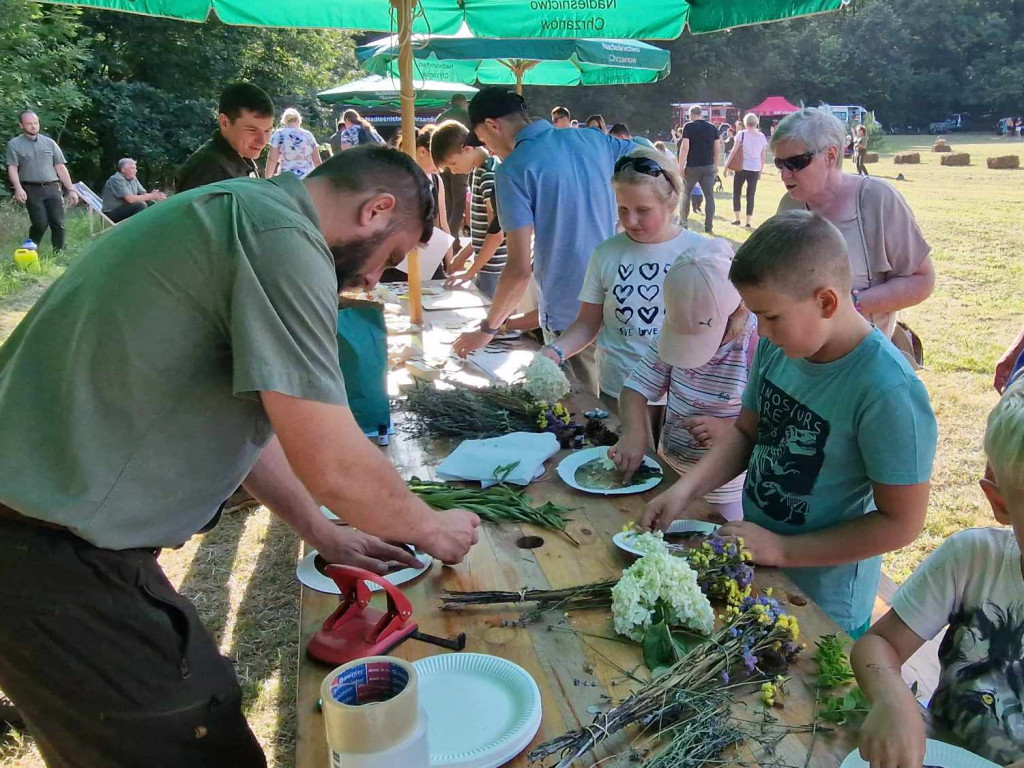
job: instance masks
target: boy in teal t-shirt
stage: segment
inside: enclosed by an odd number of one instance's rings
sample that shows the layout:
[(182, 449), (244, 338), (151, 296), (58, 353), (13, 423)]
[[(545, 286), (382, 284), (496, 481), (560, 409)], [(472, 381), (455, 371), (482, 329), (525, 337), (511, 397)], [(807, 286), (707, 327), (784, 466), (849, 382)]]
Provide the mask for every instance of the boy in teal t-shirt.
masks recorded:
[(822, 217), (805, 211), (789, 211), (767, 221), (738, 249), (730, 274), (747, 307), (758, 316), (760, 341), (743, 399), (743, 409), (733, 428), (689, 474), (651, 502), (642, 520), (645, 526), (665, 529), (692, 502), (746, 470), (744, 521), (725, 525), (719, 533), (743, 537), (757, 564), (785, 567), (787, 574), (845, 630), (857, 636), (867, 630), (878, 583), (882, 554), (912, 543), (923, 527), (936, 442), (936, 424), (924, 386), (895, 347), (859, 314), (852, 299), (848, 252), (840, 231)]

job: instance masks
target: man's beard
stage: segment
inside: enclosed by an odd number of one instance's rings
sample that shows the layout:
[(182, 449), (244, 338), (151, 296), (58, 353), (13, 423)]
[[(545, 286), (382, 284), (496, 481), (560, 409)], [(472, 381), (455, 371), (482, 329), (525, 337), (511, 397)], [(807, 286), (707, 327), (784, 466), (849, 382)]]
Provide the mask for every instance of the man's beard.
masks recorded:
[(348, 288), (361, 287), (363, 283), (363, 272), (374, 253), (390, 235), (390, 230), (367, 238), (351, 240), (329, 246), (334, 259), (339, 290)]

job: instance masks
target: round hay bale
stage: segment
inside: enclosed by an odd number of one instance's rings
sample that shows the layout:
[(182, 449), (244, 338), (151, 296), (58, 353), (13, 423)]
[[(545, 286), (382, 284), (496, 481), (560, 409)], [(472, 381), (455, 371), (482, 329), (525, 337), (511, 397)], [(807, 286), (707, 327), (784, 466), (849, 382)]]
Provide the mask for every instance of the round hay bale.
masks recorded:
[(865, 152), (864, 157), (864, 163), (876, 163), (879, 161), (879, 157), (878, 153), (872, 152)]
[(989, 157), (986, 161), (987, 167), (991, 169), (1018, 169), (1020, 166), (1020, 158), (1016, 155), (1005, 155), (1007, 156)]
[(933, 146), (932, 151), (942, 153), (948, 153), (953, 151), (950, 145), (944, 140), (936, 140)]
[(966, 166), (970, 165), (970, 154), (963, 152), (952, 152), (942, 157), (940, 160), (941, 165), (946, 166)]
[(897, 153), (894, 157), (894, 164), (920, 164), (921, 160), (919, 152), (907, 152), (905, 153)]

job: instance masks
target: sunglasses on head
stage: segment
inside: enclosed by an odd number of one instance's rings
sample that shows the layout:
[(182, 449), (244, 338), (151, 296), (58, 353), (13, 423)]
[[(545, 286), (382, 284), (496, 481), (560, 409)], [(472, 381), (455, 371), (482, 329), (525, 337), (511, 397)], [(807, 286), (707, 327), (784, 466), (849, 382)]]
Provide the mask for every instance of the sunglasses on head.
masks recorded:
[(614, 167), (614, 173), (616, 174), (627, 167), (631, 167), (636, 171), (645, 175), (656, 177), (661, 176), (668, 182), (671, 188), (675, 191), (675, 187), (670, 177), (658, 163), (648, 158), (640, 156), (623, 156), (616, 163)]
[(808, 166), (818, 152), (816, 151), (811, 151), (785, 158), (780, 158), (776, 157), (774, 160), (775, 167), (780, 170), (785, 169), (794, 172), (802, 170)]

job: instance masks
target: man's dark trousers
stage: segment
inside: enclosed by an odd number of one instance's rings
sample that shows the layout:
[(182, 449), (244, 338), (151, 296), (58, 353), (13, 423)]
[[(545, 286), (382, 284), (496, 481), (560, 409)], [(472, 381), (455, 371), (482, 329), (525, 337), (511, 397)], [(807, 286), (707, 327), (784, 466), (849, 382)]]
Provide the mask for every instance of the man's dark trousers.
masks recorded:
[(686, 207), (681, 207), (681, 222), (683, 227), (687, 228), (687, 215), (692, 191), (698, 182), (704, 195), (705, 215), (705, 232), (712, 233), (715, 206), (714, 189), (716, 177), (716, 166), (710, 165), (709, 166), (693, 167), (687, 166), (684, 170), (684, 190), (682, 202)]
[(231, 664), (224, 658), (190, 602), (175, 591), (159, 567), (154, 550), (134, 549), (117, 551), (98, 548), (66, 531), (0, 518), (0, 688), (12, 700), (50, 768), (266, 768), (265, 759), (241, 712), (241, 692)]
[(22, 184), (27, 196), (27, 206), (30, 222), (29, 239), (39, 245), (47, 229), (51, 230), (52, 245), (55, 252), (63, 249), (66, 241), (64, 203), (60, 182), (49, 182), (44, 184), (25, 182)]
[(146, 210), (148, 206), (145, 202), (128, 203), (126, 202), (108, 211), (103, 212), (112, 222), (117, 223), (136, 214)]

